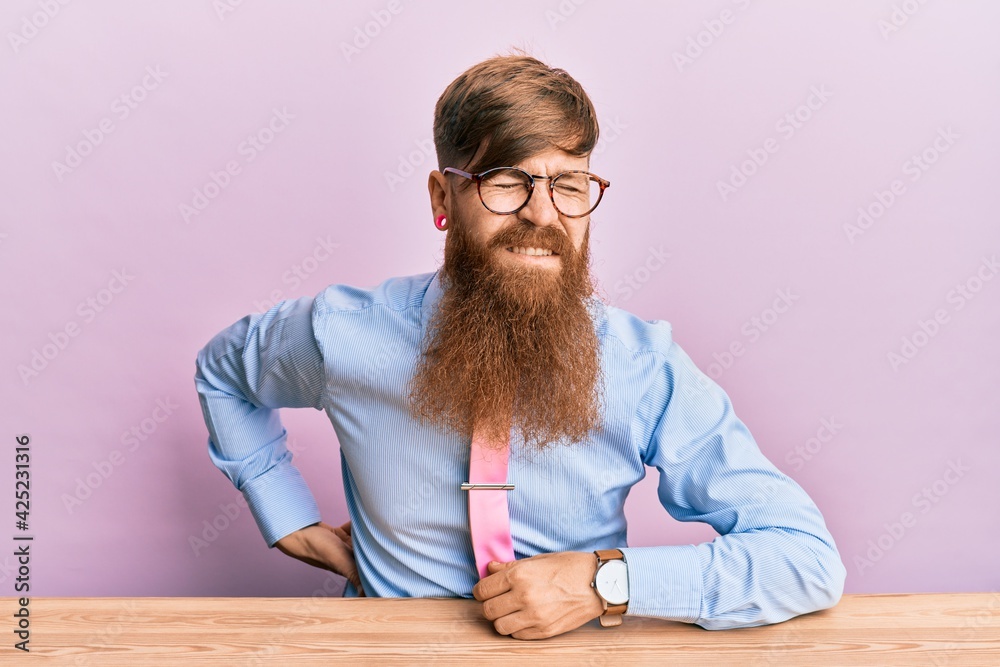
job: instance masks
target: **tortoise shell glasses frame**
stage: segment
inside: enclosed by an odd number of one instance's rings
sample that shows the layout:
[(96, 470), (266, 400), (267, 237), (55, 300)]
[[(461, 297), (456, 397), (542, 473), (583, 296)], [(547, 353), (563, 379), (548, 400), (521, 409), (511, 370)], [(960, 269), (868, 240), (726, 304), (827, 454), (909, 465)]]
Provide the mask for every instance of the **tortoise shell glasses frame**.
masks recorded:
[[(447, 166), (441, 172), (445, 174), (452, 173), (475, 182), (477, 186), (477, 193), (481, 202), (487, 210), (500, 215), (508, 215), (516, 213), (525, 207), (529, 202), (535, 188), (536, 180), (548, 180), (548, 193), (553, 205), (560, 214), (568, 218), (579, 218), (590, 214), (596, 209), (603, 197), (605, 189), (610, 186), (611, 182), (585, 170), (568, 170), (551, 177), (531, 174), (525, 170), (517, 167), (497, 167), (478, 173), (471, 173)], [(528, 188), (524, 201), (518, 206), (510, 210), (498, 210), (488, 205), (482, 191), (484, 181), (505, 172), (513, 172), (521, 174), (526, 180), (526, 184)], [(586, 176), (589, 182), (596, 183), (599, 189), (594, 202), (585, 212), (573, 214), (566, 213), (560, 209), (556, 199), (556, 184), (558, 180), (572, 174), (581, 174)]]

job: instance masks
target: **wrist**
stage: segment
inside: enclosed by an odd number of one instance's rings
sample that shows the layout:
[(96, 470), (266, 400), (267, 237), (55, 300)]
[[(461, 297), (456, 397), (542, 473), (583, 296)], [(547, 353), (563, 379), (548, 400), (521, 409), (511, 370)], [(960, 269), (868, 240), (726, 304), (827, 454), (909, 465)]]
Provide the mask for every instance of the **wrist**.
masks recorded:
[(298, 529), (286, 535), (278, 540), (275, 544), (276, 547), (282, 547), (293, 551), (297, 553), (301, 553), (309, 547), (309, 536), (314, 528), (319, 527), (319, 522)]

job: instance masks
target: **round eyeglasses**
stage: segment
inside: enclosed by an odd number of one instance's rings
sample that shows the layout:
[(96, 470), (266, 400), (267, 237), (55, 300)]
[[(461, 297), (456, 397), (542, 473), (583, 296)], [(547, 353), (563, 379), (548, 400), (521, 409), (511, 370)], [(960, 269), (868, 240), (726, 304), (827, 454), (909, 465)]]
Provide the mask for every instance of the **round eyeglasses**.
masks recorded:
[(610, 186), (610, 182), (586, 171), (578, 170), (565, 171), (553, 177), (532, 175), (518, 167), (498, 167), (476, 174), (448, 167), (443, 169), (442, 173), (453, 173), (476, 182), (479, 197), (484, 206), (491, 212), (502, 215), (515, 214), (527, 205), (534, 190), (536, 179), (549, 180), (548, 186), (549, 196), (558, 212), (568, 218), (578, 218), (590, 214), (601, 201), (605, 189)]

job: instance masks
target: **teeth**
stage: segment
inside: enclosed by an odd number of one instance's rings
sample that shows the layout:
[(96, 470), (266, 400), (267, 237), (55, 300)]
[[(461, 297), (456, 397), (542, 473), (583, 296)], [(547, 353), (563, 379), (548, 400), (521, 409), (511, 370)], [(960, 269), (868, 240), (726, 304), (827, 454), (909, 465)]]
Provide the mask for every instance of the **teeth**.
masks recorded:
[(511, 249), (514, 253), (535, 256), (549, 256), (553, 254), (551, 250), (531, 247), (514, 247)]

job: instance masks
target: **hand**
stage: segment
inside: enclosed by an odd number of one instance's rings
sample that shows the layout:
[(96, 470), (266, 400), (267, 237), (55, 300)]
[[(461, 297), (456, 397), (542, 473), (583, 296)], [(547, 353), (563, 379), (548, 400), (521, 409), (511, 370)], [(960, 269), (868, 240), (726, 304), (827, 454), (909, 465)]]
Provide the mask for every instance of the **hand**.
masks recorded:
[(604, 610), (603, 603), (591, 585), (597, 568), (597, 559), (593, 553), (579, 552), (559, 552), (540, 555), (507, 563), (489, 563), (487, 575), (473, 587), (473, 597), (483, 602), (483, 616), (492, 621), (497, 632), (518, 639), (539, 639), (551, 637), (572, 630), (601, 615)]
[(357, 588), (359, 597), (365, 596), (357, 570), (353, 550), (350, 520), (339, 527), (332, 527), (322, 521), (294, 532), (280, 539), (275, 545), (281, 552), (315, 567), (330, 570), (348, 579)]

